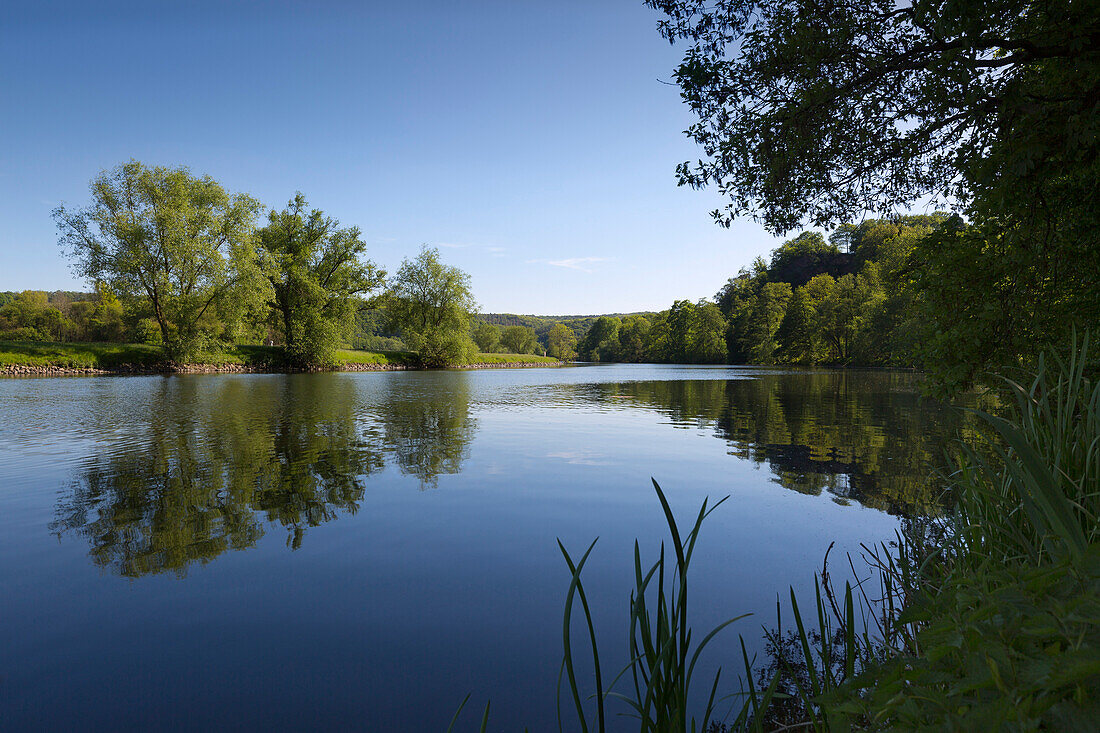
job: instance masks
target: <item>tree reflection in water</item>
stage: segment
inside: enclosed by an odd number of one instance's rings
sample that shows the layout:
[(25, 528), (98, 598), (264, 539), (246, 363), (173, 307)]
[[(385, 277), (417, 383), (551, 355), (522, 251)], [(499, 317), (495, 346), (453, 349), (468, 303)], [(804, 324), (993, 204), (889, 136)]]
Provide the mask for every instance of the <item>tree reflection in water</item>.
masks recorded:
[(460, 473), (463, 462), (468, 458), (470, 445), (477, 430), (477, 423), (470, 410), (469, 374), (462, 372), (432, 372), (430, 378), (398, 385), (391, 383), (391, 389), (378, 407), (384, 445), (401, 471), (418, 479), (422, 488), (437, 488), (439, 475)]
[(966, 413), (921, 396), (918, 375), (899, 371), (817, 370), (813, 371), (763, 372), (753, 378), (680, 381), (645, 381), (599, 385), (603, 400), (647, 406), (669, 415), (674, 423), (710, 428), (715, 436), (729, 442), (731, 454), (769, 467), (777, 484), (811, 496), (829, 492), (837, 502), (856, 501), (862, 505), (900, 514), (937, 512), (942, 504), (942, 483), (932, 475), (944, 462), (944, 453), (954, 437), (972, 435), (976, 424)]
[(228, 550), (252, 547), (264, 534), (266, 523), (286, 527), (288, 547), (299, 548), (307, 529), (358, 510), (367, 477), (383, 468), (388, 453), (403, 472), (416, 476), (423, 486), (436, 486), (438, 474), (459, 472), (476, 427), (469, 413), (469, 397), (463, 381), (420, 399), (391, 394), (373, 414), (361, 418), (356, 412), (360, 405), (357, 381), (335, 375), (291, 375), (256, 379), (169, 378), (159, 383), (146, 424), (138, 426), (138, 437), (123, 444), (111, 443), (92, 456), (59, 506), (52, 530), (81, 534), (89, 542), (94, 563), (128, 577), (171, 571), (183, 576), (191, 564), (208, 562)]
[[(332, 373), (238, 378), (164, 378), (158, 384), (138, 425), (128, 425), (132, 438), (101, 443), (59, 505), (53, 530), (85, 536), (96, 564), (128, 577), (169, 571), (183, 575), (192, 563), (206, 563), (228, 550), (252, 547), (272, 524), (286, 529), (288, 547), (299, 548), (308, 529), (359, 510), (366, 478), (391, 462), (401, 473), (416, 478), (421, 489), (437, 487), (440, 475), (461, 472), (477, 429), (467, 372), (430, 372), (377, 381)], [(656, 410), (676, 425), (702, 427), (729, 444), (731, 455), (768, 466), (776, 482), (789, 489), (904, 514), (937, 511), (939, 484), (930, 478), (952, 436), (974, 430), (964, 413), (920, 397), (915, 376), (901, 372), (820, 371), (758, 373), (751, 378), (535, 385), (497, 399), (518, 400), (530, 409), (567, 409), (597, 405), (614, 410)], [(119, 400), (118, 394), (106, 389), (106, 399)]]

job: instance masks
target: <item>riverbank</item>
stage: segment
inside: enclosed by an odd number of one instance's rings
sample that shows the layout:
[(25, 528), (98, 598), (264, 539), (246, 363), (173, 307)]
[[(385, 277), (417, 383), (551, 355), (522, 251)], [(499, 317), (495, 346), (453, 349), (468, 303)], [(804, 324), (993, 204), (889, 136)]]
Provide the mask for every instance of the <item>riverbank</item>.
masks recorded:
[[(239, 345), (204, 355), (194, 363), (179, 364), (166, 361), (160, 347), (139, 344), (15, 342), (0, 342), (0, 377), (36, 376), (79, 376), (123, 374), (222, 373), (276, 373), (304, 371), (284, 365), (281, 347)], [(318, 368), (314, 371), (384, 371), (420, 369), (416, 354), (410, 352), (342, 350), (336, 353), (336, 364), (330, 368)], [(475, 362), (457, 368), (470, 369), (552, 366), (562, 364), (554, 358), (531, 355), (501, 354), (478, 354)]]

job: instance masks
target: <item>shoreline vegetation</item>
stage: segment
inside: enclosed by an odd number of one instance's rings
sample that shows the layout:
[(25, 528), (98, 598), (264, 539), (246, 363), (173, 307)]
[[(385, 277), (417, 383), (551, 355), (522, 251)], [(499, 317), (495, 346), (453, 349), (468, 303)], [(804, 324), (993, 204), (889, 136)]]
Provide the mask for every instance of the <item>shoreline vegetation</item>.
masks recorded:
[[(286, 358), (281, 346), (236, 345), (211, 353), (198, 355), (195, 359), (184, 363), (176, 363), (165, 359), (164, 351), (156, 346), (141, 344), (97, 343), (13, 342), (0, 341), (0, 377), (148, 374), (229, 373), (285, 373), (319, 371), (386, 371), (427, 369), (432, 367), (420, 363), (416, 353), (401, 351), (338, 350), (331, 366), (298, 367)], [(565, 363), (555, 358), (530, 354), (478, 353), (468, 363), (449, 367), (460, 369), (481, 369), (561, 366)]]
[[(745, 733), (786, 730), (1088, 730), (1094, 726), (1100, 689), (1100, 437), (1100, 385), (1092, 377), (1088, 334), (1063, 353), (1046, 351), (1028, 380), (1003, 382), (1013, 398), (1001, 415), (973, 411), (983, 424), (980, 438), (960, 442), (942, 477), (944, 490), (954, 496), (954, 507), (943, 515), (906, 519), (894, 540), (864, 547), (859, 557), (842, 558), (854, 575), (832, 578), (828, 549), (810, 594), (798, 595), (791, 586), (788, 601), (777, 601), (775, 625), (765, 625), (765, 654), (749, 657), (742, 634), (739, 659), (728, 660), (739, 673), (732, 692), (719, 667), (711, 679), (695, 679), (696, 664), (712, 639), (747, 615), (733, 616), (706, 632), (692, 628), (689, 616), (688, 570), (703, 521), (730, 497), (702, 504), (691, 527), (678, 522), (657, 480), (652, 480), (669, 532), (656, 560), (644, 561), (638, 540), (634, 545), (634, 585), (629, 594), (629, 661), (621, 668), (603, 666), (599, 638), (585, 590), (584, 568), (598, 541), (575, 555), (558, 539), (570, 578), (562, 618), (563, 658), (558, 688), (559, 727), (600, 732), (619, 714), (637, 718), (641, 732)], [(454, 730), (472, 694), (460, 702), (448, 731)], [(478, 730), (488, 731), (490, 704), (485, 705)]]

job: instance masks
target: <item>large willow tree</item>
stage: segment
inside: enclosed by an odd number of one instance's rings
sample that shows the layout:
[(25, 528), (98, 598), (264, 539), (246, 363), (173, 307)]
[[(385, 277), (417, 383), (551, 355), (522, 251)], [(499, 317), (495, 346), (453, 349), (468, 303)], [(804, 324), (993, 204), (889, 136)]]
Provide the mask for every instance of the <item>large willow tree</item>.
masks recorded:
[(674, 76), (697, 119), (687, 132), (702, 147), (703, 159), (678, 167), (680, 184), (717, 187), (729, 200), (713, 217), (727, 226), (734, 217), (750, 216), (778, 234), (805, 224), (832, 226), (874, 212), (888, 214), (934, 196), (962, 213), (916, 247), (913, 278), (928, 312), (925, 360), (944, 384), (961, 387), (983, 368), (1035, 353), (1046, 343), (1061, 341), (1074, 323), (1100, 326), (1100, 221), (1095, 203), (1100, 169), (1100, 3), (1077, 0), (918, 0), (914, 2), (829, 0), (645, 0), (666, 15), (658, 27), (667, 40), (688, 44)]
[(187, 168), (151, 167), (137, 161), (132, 161), (101, 173), (91, 183), (92, 204), (79, 210), (61, 206), (53, 212), (59, 228), (60, 244), (74, 260), (76, 272), (89, 280), (106, 282), (118, 295), (148, 306), (159, 327), (167, 357), (177, 362), (194, 357), (208, 340), (226, 331), (228, 321), (264, 307), (267, 286), (253, 242), (254, 223), (261, 206), (257, 200), (245, 194), (231, 194), (209, 176), (194, 177)]

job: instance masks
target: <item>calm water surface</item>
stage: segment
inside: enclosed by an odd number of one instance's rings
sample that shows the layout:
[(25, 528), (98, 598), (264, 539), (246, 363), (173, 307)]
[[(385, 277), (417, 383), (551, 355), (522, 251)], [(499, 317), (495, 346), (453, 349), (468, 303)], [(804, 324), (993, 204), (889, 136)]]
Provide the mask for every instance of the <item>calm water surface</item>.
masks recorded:
[(732, 683), (739, 664), (738, 632), (757, 648), (761, 625), (773, 623), (776, 595), (809, 586), (831, 541), (840, 552), (892, 537), (900, 513), (924, 511), (937, 497), (928, 473), (946, 442), (961, 429), (959, 415), (918, 396), (913, 375), (899, 373), (625, 365), (553, 369), (302, 375), (241, 375), (0, 380), (0, 729), (161, 729), (351, 727), (368, 730), (441, 731), (466, 693), (479, 708), (491, 697), (495, 730), (555, 730), (554, 693), (561, 656), (561, 612), (569, 576), (554, 539), (579, 552), (600, 537), (585, 574), (608, 669), (622, 664), (634, 537), (650, 557), (666, 535), (649, 477), (663, 485), (685, 523), (705, 497), (731, 497), (707, 522), (693, 564), (693, 620), (698, 629), (750, 611), (709, 653), (711, 669), (723, 664)]

